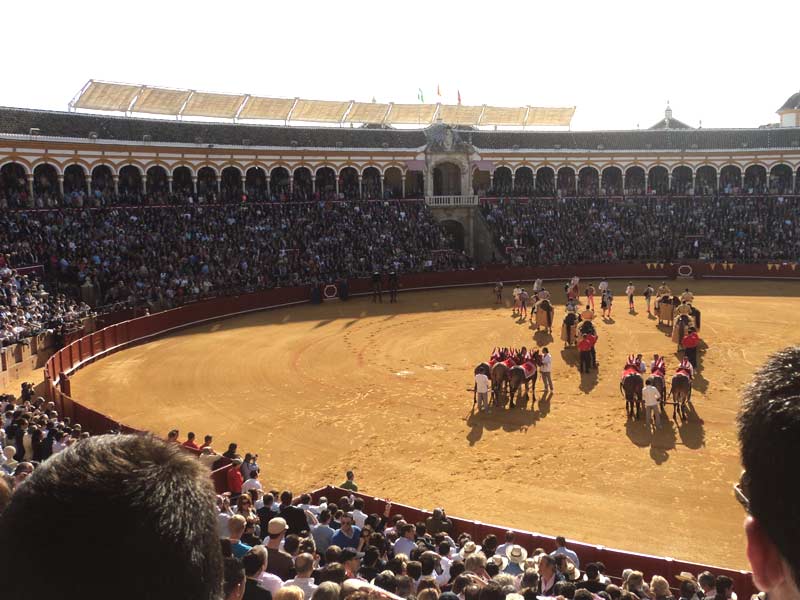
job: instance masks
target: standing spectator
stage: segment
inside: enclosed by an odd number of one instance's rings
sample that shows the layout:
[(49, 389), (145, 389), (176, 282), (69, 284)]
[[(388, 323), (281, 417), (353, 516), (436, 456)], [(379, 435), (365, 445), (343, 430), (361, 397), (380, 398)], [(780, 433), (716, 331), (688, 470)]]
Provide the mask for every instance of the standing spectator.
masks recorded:
[(330, 522), (332, 517), (330, 509), (326, 509), (322, 510), (319, 516), (318, 524), (312, 527), (311, 534), (318, 552), (322, 555), (326, 552), (335, 533), (334, 529), (330, 527)]
[[(747, 542), (747, 553), (756, 586), (768, 595), (771, 600), (787, 600), (800, 598), (800, 504), (797, 500), (800, 490), (797, 474), (797, 461), (800, 456), (800, 379), (797, 374), (800, 361), (800, 346), (793, 346), (772, 355), (754, 377), (753, 381), (745, 391), (743, 405), (738, 416), (739, 435), (743, 472), (739, 482), (734, 488), (735, 495), (746, 511), (745, 530)], [(727, 595), (727, 585), (721, 587), (717, 581), (717, 592), (723, 591)]]
[(270, 592), (266, 590), (260, 585), (261, 577), (266, 567), (266, 562), (263, 554), (251, 549), (242, 558), (242, 563), (245, 571), (246, 579), (246, 586), (242, 600), (271, 600), (272, 596)]
[(280, 516), (269, 521), (267, 529), (268, 535), (267, 549), (268, 555), (266, 570), (285, 581), (292, 577), (294, 573), (294, 566), (292, 556), (280, 549), (281, 543), (285, 536), (287, 529), (286, 521)]
[(305, 600), (310, 600), (317, 587), (314, 582), (313, 574), (314, 568), (314, 557), (308, 553), (302, 553), (297, 556), (294, 561), (296, 574), (294, 578), (286, 581), (285, 586), (293, 585), (298, 587), (304, 592)]
[(417, 547), (415, 542), (416, 532), (414, 525), (407, 523), (400, 527), (398, 539), (394, 542), (393, 550), (395, 555), (402, 554), (410, 557), (413, 550)]
[(259, 473), (257, 470), (253, 470), (249, 473), (249, 477), (242, 485), (242, 493), (247, 493), (253, 489), (258, 490), (262, 490), (263, 486), (259, 480)]
[(713, 598), (716, 593), (716, 576), (708, 571), (701, 572), (698, 577), (698, 585), (700, 589), (700, 597), (704, 599), (707, 598)]
[[(50, 598), (73, 600), (110, 597), (122, 600), (154, 598), (217, 600), (222, 594), (223, 566), (214, 507), (214, 496), (206, 469), (177, 446), (145, 435), (105, 435), (85, 439), (44, 462), (15, 492), (10, 504), (0, 518), (0, 539), (14, 542), (0, 544), (0, 569), (3, 575), (3, 597), (19, 600)], [(65, 550), (43, 570), (41, 561), (44, 538)], [(114, 524), (108, 535), (89, 535), (99, 524)], [(44, 515), (70, 515), (55, 524)], [(120, 567), (135, 564), (121, 580)]]
[(241, 539), (244, 534), (247, 524), (246, 517), (240, 514), (235, 514), (228, 519), (229, 539), (231, 543), (231, 550), (234, 557), (241, 559), (252, 547), (242, 542)]
[(350, 548), (357, 549), (358, 547), (361, 534), (361, 529), (354, 525), (353, 516), (350, 512), (343, 514), (340, 521), (340, 528), (332, 537), (331, 543), (342, 548)]
[(368, 515), (362, 511), (365, 505), (363, 498), (357, 497), (353, 501), (353, 507), (352, 514), (353, 520), (356, 526), (363, 529), (365, 523)]
[(223, 581), (222, 590), (224, 600), (242, 600), (245, 589), (246, 581), (246, 576), (240, 560), (233, 557), (226, 557), (224, 561)]
[(483, 371), (479, 371), (474, 375), (475, 383), (475, 389), (477, 405), (479, 411), (489, 410), (488, 396), (489, 386), (489, 380), (487, 375)]
[(204, 449), (208, 447), (211, 447), (213, 440), (213, 436), (211, 435), (205, 435), (204, 437), (204, 441), (201, 447), (199, 448)]
[(288, 533), (298, 535), (310, 530), (309, 519), (315, 524), (316, 520), (312, 513), (292, 504), (293, 500), (293, 496), (291, 491), (286, 490), (281, 493), (280, 500), (279, 515), (287, 522)]
[(555, 550), (549, 554), (550, 556), (555, 558), (559, 554), (563, 554), (574, 564), (576, 568), (580, 568), (580, 561), (578, 555), (572, 550), (566, 547), (566, 540), (564, 536), (557, 536), (555, 540), (557, 546)]
[(547, 347), (544, 347), (542, 353), (542, 364), (539, 369), (540, 373), (541, 373), (544, 387), (544, 393), (547, 393), (548, 389), (551, 393), (554, 391), (551, 374), (552, 366), (552, 358)]
[(351, 469), (346, 472), (346, 481), (339, 486), (340, 487), (354, 492), (358, 492), (358, 487), (354, 480), (354, 473)]
[(232, 466), (227, 470), (227, 482), (228, 488), (234, 498), (235, 497), (242, 493), (243, 478), (239, 468), (241, 464), (241, 459), (237, 458), (233, 460)]

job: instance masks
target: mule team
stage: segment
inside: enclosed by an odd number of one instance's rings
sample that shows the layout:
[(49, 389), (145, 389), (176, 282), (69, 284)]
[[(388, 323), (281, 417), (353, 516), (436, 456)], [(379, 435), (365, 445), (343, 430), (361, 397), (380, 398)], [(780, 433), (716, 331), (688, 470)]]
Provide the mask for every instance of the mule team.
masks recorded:
[[(620, 381), (620, 389), (626, 401), (626, 412), (630, 418), (640, 418), (643, 407), (649, 425), (651, 415), (655, 412), (655, 423), (660, 427), (660, 414), (670, 402), (673, 406), (673, 418), (688, 419), (691, 403), (692, 380), (697, 363), (697, 347), (699, 343), (700, 311), (693, 306), (694, 295), (687, 288), (678, 298), (663, 281), (657, 291), (648, 285), (644, 292), (648, 313), (658, 317), (659, 325), (666, 324), (672, 327), (672, 340), (685, 352), (671, 379), (669, 394), (666, 389), (667, 366), (664, 357), (654, 353), (652, 362), (646, 366), (641, 354), (629, 356), (623, 369)], [(510, 409), (515, 407), (515, 401), (524, 385), (526, 395), (530, 383), (534, 389), (543, 358), (538, 350), (494, 348), (488, 362), (483, 362), (475, 368), (476, 384), (476, 401), (480, 409), (488, 408), (488, 392), (491, 388), (491, 403), (497, 407), (504, 392), (508, 396)], [(562, 323), (561, 337), (566, 347), (577, 346), (580, 352), (580, 369), (588, 373), (591, 367), (597, 367), (594, 345), (597, 340), (597, 333), (592, 321), (594, 317), (594, 287), (591, 283), (586, 290), (587, 302), (585, 310), (578, 312), (579, 292), (579, 279), (574, 277), (565, 285), (566, 301), (566, 315)], [(525, 319), (531, 306), (530, 321), (552, 333), (553, 311), (550, 293), (543, 287), (541, 278), (533, 284), (533, 294), (529, 295), (520, 285), (513, 290), (514, 301), (513, 314)], [(602, 297), (603, 318), (610, 318), (613, 297), (604, 278), (598, 287)], [(628, 298), (630, 312), (635, 314), (634, 301), (635, 288), (630, 281), (625, 291)], [(498, 282), (494, 289), (497, 303), (501, 303), (503, 284)], [(655, 296), (655, 308), (651, 314), (651, 300)], [(549, 385), (545, 379), (545, 392)], [(649, 369), (649, 376), (643, 380)]]

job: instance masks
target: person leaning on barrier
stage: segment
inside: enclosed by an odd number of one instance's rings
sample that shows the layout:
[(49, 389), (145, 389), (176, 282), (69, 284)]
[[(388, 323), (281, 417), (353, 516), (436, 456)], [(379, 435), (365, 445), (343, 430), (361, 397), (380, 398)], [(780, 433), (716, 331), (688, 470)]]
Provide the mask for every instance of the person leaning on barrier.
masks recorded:
[(748, 513), (744, 524), (747, 542), (747, 553), (756, 586), (769, 595), (770, 600), (800, 599), (800, 480), (797, 475), (797, 461), (800, 456), (800, 346), (794, 346), (773, 354), (756, 374), (744, 394), (744, 401), (738, 417), (738, 424), (743, 472), (739, 483), (734, 486), (734, 494)]
[[(119, 600), (155, 598), (217, 600), (222, 593), (223, 567), (216, 522), (215, 499), (207, 469), (176, 444), (168, 444), (151, 436), (105, 435), (82, 440), (40, 465), (14, 493), (12, 501), (0, 519), (0, 577), (3, 597), (16, 600), (51, 598), (83, 600), (112, 597)], [(47, 548), (59, 549), (51, 558)]]

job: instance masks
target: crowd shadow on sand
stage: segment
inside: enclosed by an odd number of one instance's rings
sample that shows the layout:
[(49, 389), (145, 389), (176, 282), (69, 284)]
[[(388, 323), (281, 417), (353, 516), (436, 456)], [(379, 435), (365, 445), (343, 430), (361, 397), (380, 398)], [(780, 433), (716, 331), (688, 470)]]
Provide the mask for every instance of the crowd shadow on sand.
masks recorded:
[(465, 437), (471, 447), (482, 439), (485, 430), (494, 431), (501, 429), (506, 432), (520, 432), (525, 433), (540, 420), (546, 417), (550, 412), (550, 403), (552, 396), (552, 392), (536, 397), (532, 391), (519, 397), (514, 408), (510, 408), (505, 401), (501, 407), (494, 406), (488, 411), (478, 411), (477, 406), (474, 406), (465, 420), (470, 429)]
[(695, 450), (701, 448), (705, 445), (705, 437), (704, 422), (697, 413), (694, 406), (690, 405), (687, 417), (684, 421), (678, 416), (674, 418), (672, 406), (668, 405), (661, 415), (661, 428), (646, 424), (643, 413), (639, 419), (629, 418), (626, 423), (626, 433), (629, 439), (637, 446), (643, 448), (649, 446), (651, 459), (658, 465), (662, 464), (669, 459), (670, 451), (674, 450), (678, 443), (689, 449)]

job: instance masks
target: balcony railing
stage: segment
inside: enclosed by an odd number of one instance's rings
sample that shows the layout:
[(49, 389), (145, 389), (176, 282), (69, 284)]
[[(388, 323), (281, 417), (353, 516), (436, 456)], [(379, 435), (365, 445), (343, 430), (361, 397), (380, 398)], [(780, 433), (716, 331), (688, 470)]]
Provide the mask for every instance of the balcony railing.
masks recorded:
[(454, 207), (463, 206), (479, 206), (479, 195), (445, 195), (443, 196), (426, 196), (425, 199), (426, 204), (433, 207), (446, 207), (450, 206)]

